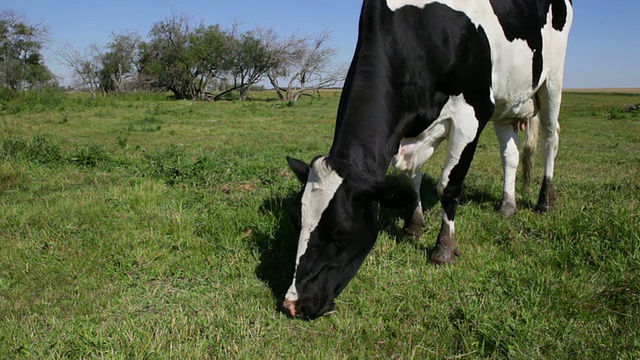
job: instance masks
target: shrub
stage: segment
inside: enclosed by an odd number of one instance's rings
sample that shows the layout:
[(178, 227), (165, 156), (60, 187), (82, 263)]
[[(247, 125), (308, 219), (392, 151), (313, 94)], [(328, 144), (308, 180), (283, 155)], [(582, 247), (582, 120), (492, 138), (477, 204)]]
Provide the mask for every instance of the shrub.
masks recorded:
[(144, 155), (147, 162), (145, 171), (142, 175), (147, 175), (161, 180), (172, 187), (181, 184), (192, 186), (206, 186), (210, 181), (212, 175), (209, 170), (215, 168), (210, 158), (206, 156), (201, 156), (194, 160), (189, 156), (184, 149), (175, 145), (173, 145), (165, 149)]
[(0, 92), (0, 112), (14, 114), (22, 112), (40, 112), (50, 110), (61, 110), (66, 102), (66, 94), (60, 89), (51, 87), (47, 87), (42, 89), (23, 91), (13, 91), (5, 89)]
[(31, 139), (27, 140), (21, 137), (15, 137), (5, 138), (0, 145), (0, 157), (6, 160), (16, 159), (36, 162), (42, 164), (56, 165), (61, 163), (63, 159), (62, 153), (59, 145), (51, 140), (50, 138), (44, 135), (34, 135)]
[(612, 108), (607, 112), (607, 118), (611, 120), (621, 120), (640, 119), (640, 103), (635, 105), (628, 105), (624, 107), (620, 107)]

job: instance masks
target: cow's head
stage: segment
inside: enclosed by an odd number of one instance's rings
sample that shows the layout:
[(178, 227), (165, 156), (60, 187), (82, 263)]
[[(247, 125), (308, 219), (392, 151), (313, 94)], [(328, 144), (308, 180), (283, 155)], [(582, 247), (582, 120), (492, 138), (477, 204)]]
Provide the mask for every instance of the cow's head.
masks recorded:
[(396, 208), (408, 205), (415, 201), (417, 195), (413, 190), (399, 185), (375, 180), (346, 162), (328, 156), (315, 158), (310, 165), (298, 160), (287, 158), (290, 166), (298, 178), (304, 185), (301, 195), (292, 208), (291, 218), (299, 233), (294, 276), (283, 302), (284, 310), (293, 316), (297, 316), (314, 319), (333, 309), (333, 301), (340, 293), (354, 276), (377, 239), (379, 205)]

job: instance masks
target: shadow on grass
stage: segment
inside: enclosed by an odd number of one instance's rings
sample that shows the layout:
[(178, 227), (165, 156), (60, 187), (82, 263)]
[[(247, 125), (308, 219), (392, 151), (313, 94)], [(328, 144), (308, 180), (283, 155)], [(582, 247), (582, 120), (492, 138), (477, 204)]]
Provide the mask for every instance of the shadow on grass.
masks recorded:
[(292, 280), (293, 275), (295, 256), (297, 245), (297, 235), (289, 217), (289, 210), (297, 197), (294, 192), (284, 197), (278, 196), (264, 200), (260, 208), (260, 213), (273, 216), (276, 222), (274, 233), (254, 232), (251, 238), (252, 243), (257, 249), (260, 255), (260, 262), (255, 270), (256, 276), (269, 287), (276, 302), (276, 310), (282, 310), (279, 304)]
[[(477, 204), (481, 204), (488, 203), (492, 204), (495, 210), (499, 210), (502, 199), (489, 192), (474, 187), (470, 188), (466, 186), (463, 190), (461, 197), (461, 203), (470, 202)], [(424, 175), (421, 184), (420, 195), (423, 211), (426, 211), (440, 205), (439, 202), (439, 198), (437, 192), (437, 179), (432, 178)]]

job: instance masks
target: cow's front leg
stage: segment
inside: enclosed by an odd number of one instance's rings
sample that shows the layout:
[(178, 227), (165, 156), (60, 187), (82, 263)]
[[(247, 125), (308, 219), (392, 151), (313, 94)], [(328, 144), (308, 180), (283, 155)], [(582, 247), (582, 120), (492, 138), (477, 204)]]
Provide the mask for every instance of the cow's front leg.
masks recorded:
[(455, 233), (455, 217), (458, 204), (459, 204), (465, 178), (474, 155), (479, 135), (486, 121), (482, 126), (477, 127), (478, 131), (470, 132), (469, 128), (474, 130), (478, 123), (466, 124), (466, 127), (462, 126), (450, 135), (449, 147), (449, 151), (441, 179), (438, 185), (438, 192), (443, 210), (441, 227), (437, 238), (435, 247), (431, 254), (431, 261), (437, 265), (442, 265), (454, 261), (455, 257), (460, 255), (457, 245)]
[(445, 196), (443, 195), (441, 200), (443, 204), (442, 222), (440, 230), (437, 238), (435, 247), (432, 252), (430, 259), (436, 265), (443, 265), (454, 261), (456, 257), (462, 255), (458, 249), (455, 233), (455, 225), (454, 221), (456, 208), (459, 201), (459, 195), (457, 199), (449, 198), (449, 195), (446, 195), (447, 200), (445, 200)]
[(410, 174), (406, 172), (401, 172), (400, 177), (401, 181), (412, 188), (418, 195), (416, 202), (408, 208), (404, 218), (404, 229), (405, 234), (416, 239), (420, 237), (424, 225), (423, 213), (420, 195), (420, 188), (422, 177), (422, 173), (418, 170), (416, 173)]

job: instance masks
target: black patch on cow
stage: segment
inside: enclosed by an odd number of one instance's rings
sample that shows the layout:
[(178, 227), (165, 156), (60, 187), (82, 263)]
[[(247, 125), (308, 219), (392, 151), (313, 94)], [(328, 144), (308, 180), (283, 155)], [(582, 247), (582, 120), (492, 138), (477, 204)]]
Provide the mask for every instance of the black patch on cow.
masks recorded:
[(562, 0), (538, 0), (539, 12), (540, 20), (543, 25), (542, 26), (546, 25), (547, 16), (550, 8), (552, 12), (552, 25), (554, 29), (558, 31), (562, 31), (567, 22), (567, 8), (566, 3)]
[[(491, 51), (488, 38), (482, 26), (476, 27), (466, 14), (439, 3), (433, 3), (422, 7), (408, 6), (395, 10), (392, 34), (396, 35), (391, 43), (397, 45), (388, 50), (388, 56), (394, 60), (392, 64), (394, 88), (399, 89), (395, 94), (397, 102), (404, 115), (404, 124), (402, 120), (397, 128), (403, 137), (415, 137), (421, 133), (439, 117), (442, 109), (452, 95), (463, 95), (466, 101), (474, 107), (477, 119), (481, 121), (488, 120), (493, 113), (494, 105), (490, 100), (491, 76)], [(404, 54), (400, 58), (393, 54)]]
[(543, 62), (542, 49), (543, 45), (542, 36), (542, 29), (546, 24), (549, 10), (551, 9), (552, 13), (552, 25), (554, 29), (559, 31), (563, 30), (567, 20), (567, 8), (564, 0), (514, 0), (510, 1), (498, 0), (490, 0), (493, 10), (499, 21), (503, 29), (505, 37), (511, 42), (517, 39), (525, 40), (533, 53), (533, 66), (532, 71), (533, 79), (532, 86), (535, 87), (539, 84), (543, 68)]

